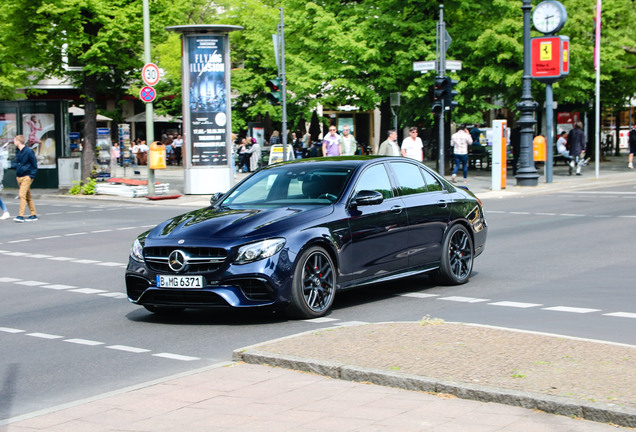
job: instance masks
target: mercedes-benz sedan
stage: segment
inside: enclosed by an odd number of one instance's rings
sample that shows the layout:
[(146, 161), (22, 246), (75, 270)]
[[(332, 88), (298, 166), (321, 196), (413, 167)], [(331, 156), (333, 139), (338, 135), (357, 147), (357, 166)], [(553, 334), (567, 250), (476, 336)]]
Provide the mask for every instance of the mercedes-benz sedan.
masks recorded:
[(154, 312), (171, 312), (188, 308), (211, 308), (218, 307), (283, 309), (291, 316), (301, 318), (320, 317), (328, 312), (338, 291), (430, 272), (443, 284), (462, 284), (469, 280), (475, 259), (484, 249), (487, 233), (487, 226), (480, 201), (469, 191), (456, 187), (422, 164), (406, 158), (382, 157), (338, 157), (300, 160), (268, 166), (256, 172), (224, 194), (213, 195), (210, 206), (175, 217), (140, 235), (133, 243), (125, 278), (129, 300)]

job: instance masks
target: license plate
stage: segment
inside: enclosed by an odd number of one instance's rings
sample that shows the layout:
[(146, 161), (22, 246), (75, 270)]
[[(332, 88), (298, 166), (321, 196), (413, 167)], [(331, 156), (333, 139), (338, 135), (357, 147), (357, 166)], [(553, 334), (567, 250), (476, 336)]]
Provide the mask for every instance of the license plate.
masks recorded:
[(157, 275), (156, 279), (156, 283), (157, 287), (166, 288), (203, 288), (203, 276), (177, 276)]

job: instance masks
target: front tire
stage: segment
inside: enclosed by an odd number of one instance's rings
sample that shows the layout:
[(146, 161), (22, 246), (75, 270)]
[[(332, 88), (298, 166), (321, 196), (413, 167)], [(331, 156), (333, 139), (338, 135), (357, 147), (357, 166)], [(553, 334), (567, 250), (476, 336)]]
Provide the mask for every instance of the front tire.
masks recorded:
[(467, 229), (462, 225), (454, 225), (450, 229), (444, 240), (439, 275), (441, 282), (450, 285), (459, 285), (467, 282), (472, 272), (474, 256), (474, 250), (472, 238)]
[(322, 247), (314, 246), (303, 252), (297, 262), (292, 283), (291, 302), (288, 312), (290, 316), (297, 318), (316, 318), (325, 315), (329, 310), (334, 300), (336, 287), (336, 268), (329, 254)]

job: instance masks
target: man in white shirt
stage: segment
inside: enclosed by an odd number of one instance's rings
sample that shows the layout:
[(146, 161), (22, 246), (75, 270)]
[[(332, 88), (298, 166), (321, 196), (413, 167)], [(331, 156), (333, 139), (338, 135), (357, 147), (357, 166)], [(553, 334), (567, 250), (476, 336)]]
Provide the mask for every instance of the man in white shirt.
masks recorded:
[(379, 155), (394, 156), (400, 156), (401, 152), (400, 148), (397, 142), (397, 131), (393, 129), (388, 131), (388, 139), (381, 143), (378, 153)]
[(567, 143), (567, 132), (561, 131), (557, 140), (557, 149), (558, 153), (562, 155), (566, 160), (568, 164), (569, 168), (569, 175), (572, 175), (573, 167), (573, 159), (570, 155), (566, 145)]
[(357, 148), (357, 141), (354, 136), (350, 134), (350, 126), (343, 126), (343, 133), (340, 138), (341, 155), (345, 156), (350, 155), (355, 155)]
[(409, 130), (409, 137), (405, 138), (402, 143), (401, 150), (402, 156), (414, 159), (421, 162), (423, 161), (423, 145), (422, 141), (418, 136), (418, 127), (411, 127)]
[(452, 181), (456, 183), (456, 175), (461, 161), (462, 166), (464, 182), (467, 182), (468, 166), (468, 146), (473, 142), (472, 138), (465, 125), (461, 125), (456, 133), (451, 136), (451, 144), (453, 147), (455, 162), (452, 175)]

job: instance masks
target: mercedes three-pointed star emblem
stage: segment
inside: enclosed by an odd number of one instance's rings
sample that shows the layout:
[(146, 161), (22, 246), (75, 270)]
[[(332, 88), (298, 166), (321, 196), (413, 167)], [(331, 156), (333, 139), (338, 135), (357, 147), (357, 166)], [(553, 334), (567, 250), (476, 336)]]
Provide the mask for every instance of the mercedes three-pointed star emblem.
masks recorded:
[(188, 263), (188, 257), (183, 251), (179, 250), (175, 250), (170, 253), (168, 260), (168, 264), (171, 269), (176, 272), (184, 271), (187, 267)]

